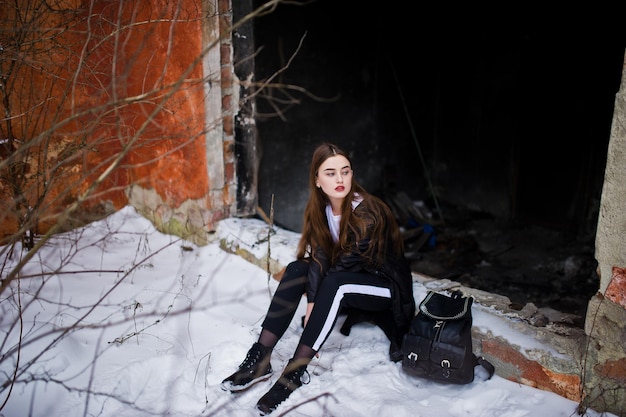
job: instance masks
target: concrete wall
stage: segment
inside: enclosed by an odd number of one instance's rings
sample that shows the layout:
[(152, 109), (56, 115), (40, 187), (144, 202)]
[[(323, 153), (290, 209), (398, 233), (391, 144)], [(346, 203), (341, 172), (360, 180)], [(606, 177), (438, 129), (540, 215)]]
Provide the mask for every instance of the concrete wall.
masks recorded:
[[(159, 230), (183, 237), (198, 244), (205, 244), (216, 221), (236, 214), (236, 195), (237, 189), (234, 120), (239, 101), (237, 84), (234, 79), (232, 41), (230, 34), (232, 19), (230, 1), (204, 0), (202, 4), (203, 8), (197, 20), (199, 26), (196, 32), (190, 31), (184, 41), (188, 48), (196, 42), (199, 46), (194, 54), (186, 55), (181, 65), (194, 65), (194, 60), (202, 59), (202, 84), (201, 101), (197, 103), (198, 111), (202, 113), (203, 119), (196, 122), (202, 129), (202, 136), (192, 141), (203, 146), (197, 149), (197, 154), (182, 158), (177, 157), (167, 158), (172, 165), (179, 167), (177, 172), (167, 171), (170, 183), (165, 187), (170, 191), (162, 190), (159, 184), (151, 184), (147, 187), (134, 183), (127, 189), (128, 201), (143, 215), (152, 221)], [(180, 198), (173, 200), (166, 197), (179, 187), (185, 189)], [(207, 182), (207, 187), (203, 189), (188, 189), (191, 185)]]
[[(616, 96), (613, 121), (605, 171), (605, 176), (596, 236), (596, 258), (599, 264), (601, 282), (599, 292), (604, 294), (609, 287), (619, 285), (621, 279), (623, 287), (624, 271), (618, 268), (626, 268), (626, 240), (624, 233), (626, 225), (626, 73), (622, 78), (619, 91)], [(621, 300), (617, 299), (613, 300), (626, 307), (624, 287), (621, 292)], [(620, 292), (616, 291), (614, 296), (619, 297)]]
[(626, 174), (626, 65), (625, 65), (619, 91), (616, 96), (614, 112), (596, 238), (596, 255), (600, 279), (600, 287), (598, 293), (590, 300), (585, 323), (585, 331), (589, 338), (588, 348), (586, 352), (586, 377), (583, 381), (586, 395), (585, 401), (598, 410), (608, 410), (620, 415), (626, 415)]

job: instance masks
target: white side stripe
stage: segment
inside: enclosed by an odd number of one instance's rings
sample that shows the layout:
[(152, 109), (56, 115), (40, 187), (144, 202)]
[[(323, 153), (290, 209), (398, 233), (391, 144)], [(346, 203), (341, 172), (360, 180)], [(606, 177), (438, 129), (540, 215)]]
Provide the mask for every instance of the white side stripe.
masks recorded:
[(389, 288), (356, 284), (346, 284), (339, 287), (323, 326), (318, 337), (311, 348), (317, 352), (331, 330), (334, 320), (338, 314), (340, 303), (345, 294), (353, 293), (366, 295), (370, 295), (387, 298), (391, 298), (391, 292)]

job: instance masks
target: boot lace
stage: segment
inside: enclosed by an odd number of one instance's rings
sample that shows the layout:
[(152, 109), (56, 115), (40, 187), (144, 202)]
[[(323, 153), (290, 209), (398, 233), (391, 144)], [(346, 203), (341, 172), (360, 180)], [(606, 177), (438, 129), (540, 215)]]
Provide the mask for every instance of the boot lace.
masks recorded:
[(241, 369), (245, 369), (249, 370), (255, 366), (263, 356), (263, 346), (255, 344), (247, 353), (246, 357), (239, 367)]
[(286, 374), (282, 376), (279, 380), (282, 389), (287, 389), (292, 391), (304, 384), (305, 385), (310, 382), (310, 374), (306, 368), (298, 368), (293, 371)]

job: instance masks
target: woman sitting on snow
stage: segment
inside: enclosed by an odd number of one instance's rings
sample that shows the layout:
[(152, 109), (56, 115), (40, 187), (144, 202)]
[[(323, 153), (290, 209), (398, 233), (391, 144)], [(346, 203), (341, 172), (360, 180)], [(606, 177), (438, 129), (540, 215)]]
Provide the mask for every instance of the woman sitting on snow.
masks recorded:
[[(353, 178), (352, 164), (346, 153), (333, 144), (325, 143), (315, 149), (310, 167), (309, 183), (310, 197), (304, 212), (304, 225), (295, 261), (288, 265), (272, 299), (257, 342), (253, 344), (237, 371), (222, 381), (222, 388), (231, 391), (241, 391), (262, 380), (269, 378), (273, 372), (270, 362), (271, 352), (290, 324), (303, 294), (308, 297), (303, 332), (292, 358), (288, 362), (281, 376), (271, 388), (257, 403), (257, 408), (264, 414), (270, 413), (296, 389), (302, 385), (307, 366), (321, 348), (331, 332), (342, 309), (355, 309), (378, 314), (391, 314), (395, 334), (401, 337), (408, 329), (409, 324), (415, 313), (411, 272), (404, 255), (403, 242), (397, 223), (390, 210), (380, 199), (366, 192)], [(390, 349), (391, 360), (400, 360)]]

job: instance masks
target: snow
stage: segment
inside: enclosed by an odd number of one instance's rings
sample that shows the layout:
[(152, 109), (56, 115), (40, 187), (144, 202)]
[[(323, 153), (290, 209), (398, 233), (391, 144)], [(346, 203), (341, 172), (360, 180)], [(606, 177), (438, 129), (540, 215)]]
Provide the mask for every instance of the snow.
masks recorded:
[[(275, 376), (237, 395), (222, 391), (219, 382), (235, 370), (260, 332), (260, 324), (277, 283), (266, 270), (220, 248), (220, 240), (231, 242), (261, 258), (270, 250), (271, 256), (285, 266), (294, 256), (299, 234), (275, 228), (270, 235), (268, 226), (258, 219), (228, 219), (221, 221), (211, 243), (201, 247), (155, 230), (152, 224), (128, 206), (100, 222), (53, 237), (21, 271), (22, 279), (14, 282), (0, 297), (1, 316), (0, 397), (1, 416), (65, 417), (80, 416), (140, 417), (149, 415), (186, 416), (257, 416), (256, 401), (269, 389), (292, 354), (301, 332), (300, 318), (304, 313), (304, 299), (289, 330), (277, 345), (271, 358)], [(452, 387), (410, 377), (388, 358), (388, 341), (380, 329), (367, 323), (355, 325), (348, 337), (339, 332), (342, 317), (317, 358), (309, 364), (310, 382), (294, 392), (272, 415), (355, 417), (359, 416), (516, 417), (540, 415), (545, 417), (576, 416), (577, 403), (546, 391), (515, 383), (495, 375), (489, 381), (480, 373), (472, 384)], [(541, 347), (530, 337), (513, 332), (502, 317), (475, 303), (473, 307), (474, 324), (529, 350)], [(25, 252), (2, 252), (4, 271), (11, 271)], [(428, 286), (415, 282), (415, 299), (422, 300), (428, 289), (438, 286), (436, 281)], [(11, 388), (5, 383), (13, 374), (18, 360), (17, 382)], [(587, 410), (587, 416), (608, 415), (591, 410)]]

